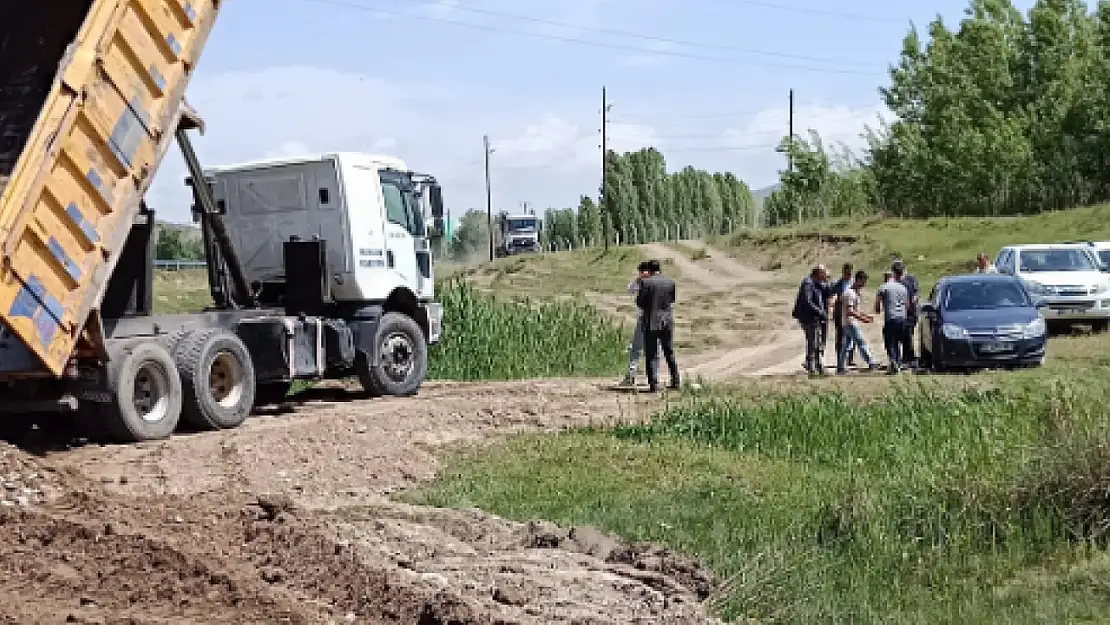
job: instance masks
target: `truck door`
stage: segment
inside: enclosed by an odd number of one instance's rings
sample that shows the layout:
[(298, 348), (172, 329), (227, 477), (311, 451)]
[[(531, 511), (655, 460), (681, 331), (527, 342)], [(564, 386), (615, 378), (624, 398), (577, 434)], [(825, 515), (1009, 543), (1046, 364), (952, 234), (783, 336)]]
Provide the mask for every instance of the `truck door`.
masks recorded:
[(380, 175), (385, 217), (385, 228), (386, 268), (398, 273), (410, 289), (417, 291), (419, 287), (419, 273), (417, 265), (414, 233), (421, 220), (415, 212), (419, 210), (405, 192), (404, 186), (405, 182), (399, 175), (383, 170)]

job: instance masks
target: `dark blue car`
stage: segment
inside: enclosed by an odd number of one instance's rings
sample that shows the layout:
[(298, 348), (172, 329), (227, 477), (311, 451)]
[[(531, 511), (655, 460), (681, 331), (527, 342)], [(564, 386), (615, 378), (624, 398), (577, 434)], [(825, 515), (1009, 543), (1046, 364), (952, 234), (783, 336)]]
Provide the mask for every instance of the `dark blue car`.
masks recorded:
[(938, 371), (961, 368), (970, 369), (1001, 367), (1034, 367), (1043, 364), (1046, 356), (1047, 334), (1046, 323), (1039, 309), (1040, 300), (1020, 277), (998, 274), (976, 274), (972, 275), (944, 277), (934, 287), (927, 300), (921, 303), (920, 352), (922, 366)]

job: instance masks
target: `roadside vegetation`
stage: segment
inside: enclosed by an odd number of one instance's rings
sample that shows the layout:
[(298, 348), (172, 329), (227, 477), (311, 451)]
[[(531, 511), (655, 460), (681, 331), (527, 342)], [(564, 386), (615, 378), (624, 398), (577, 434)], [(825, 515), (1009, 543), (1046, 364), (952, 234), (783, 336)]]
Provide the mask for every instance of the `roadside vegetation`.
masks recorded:
[(437, 299), (444, 305), (445, 333), (441, 342), (430, 353), (429, 378), (461, 380), (495, 380), (603, 375), (611, 376), (620, 371), (622, 362), (626, 362), (627, 331), (587, 305), (573, 301), (540, 303), (497, 298), (481, 292), (461, 281), (453, 281), (440, 288)]
[(1102, 548), (1110, 528), (1110, 447), (1104, 410), (1110, 389), (1104, 375), (1110, 339), (1100, 338), (1055, 340), (1056, 363), (1038, 372), (877, 381), (873, 394), (853, 392), (830, 379), (817, 388), (755, 382), (687, 397), (649, 422), (549, 436), (520, 436), (477, 455), (458, 454), (438, 482), (411, 497), (418, 502), (438, 506), (477, 507), (518, 520), (547, 519), (570, 525), (592, 525), (637, 540), (651, 540), (700, 557), (726, 581), (714, 605), (724, 617), (778, 623), (1062, 622), (1095, 619), (1110, 609), (1104, 583), (1110, 560)]

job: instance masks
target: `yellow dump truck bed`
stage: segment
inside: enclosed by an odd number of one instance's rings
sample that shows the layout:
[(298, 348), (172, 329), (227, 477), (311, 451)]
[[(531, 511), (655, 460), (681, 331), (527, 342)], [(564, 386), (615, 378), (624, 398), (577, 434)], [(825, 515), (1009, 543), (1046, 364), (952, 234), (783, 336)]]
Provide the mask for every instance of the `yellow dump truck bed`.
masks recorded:
[(171, 141), (181, 113), (185, 88), (216, 17), (220, 0), (17, 0), (0, 6), (0, 245), (0, 375), (61, 375), (99, 300), (146, 191)]

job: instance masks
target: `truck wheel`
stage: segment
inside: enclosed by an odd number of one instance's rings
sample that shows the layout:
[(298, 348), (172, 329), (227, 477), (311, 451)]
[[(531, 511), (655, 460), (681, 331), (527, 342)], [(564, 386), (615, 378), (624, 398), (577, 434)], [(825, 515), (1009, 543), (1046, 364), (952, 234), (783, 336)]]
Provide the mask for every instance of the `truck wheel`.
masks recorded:
[(227, 429), (239, 426), (247, 419), (254, 404), (256, 384), (252, 361), (246, 347), (236, 335), (219, 328), (211, 328), (190, 333), (181, 339), (174, 352), (184, 391), (182, 416), (190, 425), (205, 430)]
[[(360, 381), (365, 391), (371, 395), (400, 396), (412, 396), (418, 392), (427, 372), (427, 345), (422, 329), (412, 318), (400, 313), (386, 313), (382, 318), (375, 337), (374, 348), (376, 352), (374, 359), (360, 358), (358, 369)], [(374, 365), (369, 362), (379, 363)]]
[(183, 394), (181, 381), (173, 359), (167, 349), (156, 342), (144, 342), (119, 348), (118, 353), (111, 353), (107, 369), (107, 381), (111, 402), (97, 405), (96, 414), (100, 423), (112, 439), (121, 442), (137, 442), (167, 438), (176, 430), (182, 413)]

